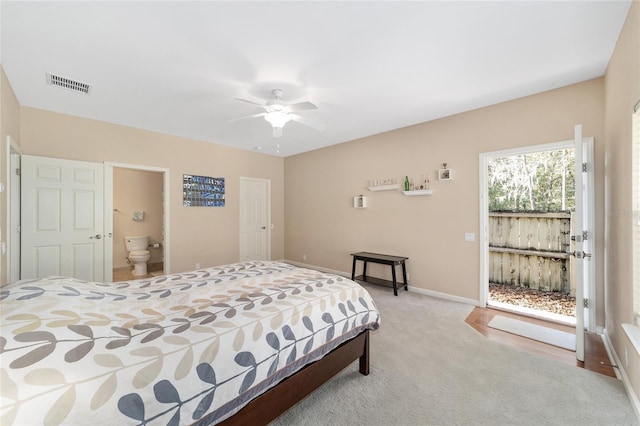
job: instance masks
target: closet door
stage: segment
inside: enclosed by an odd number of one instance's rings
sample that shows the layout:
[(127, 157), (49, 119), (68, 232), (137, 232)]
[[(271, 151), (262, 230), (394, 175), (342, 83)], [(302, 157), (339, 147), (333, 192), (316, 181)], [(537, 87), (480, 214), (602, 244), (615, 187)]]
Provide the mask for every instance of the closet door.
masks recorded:
[(26, 279), (53, 276), (67, 276), (89, 281), (103, 281), (104, 273), (103, 259), (104, 251), (103, 218), (103, 164), (23, 155), (21, 167), (21, 205), (22, 240), (21, 249), (21, 278)]
[(240, 183), (240, 261), (261, 260), (270, 260), (270, 181), (261, 179), (241, 178)]

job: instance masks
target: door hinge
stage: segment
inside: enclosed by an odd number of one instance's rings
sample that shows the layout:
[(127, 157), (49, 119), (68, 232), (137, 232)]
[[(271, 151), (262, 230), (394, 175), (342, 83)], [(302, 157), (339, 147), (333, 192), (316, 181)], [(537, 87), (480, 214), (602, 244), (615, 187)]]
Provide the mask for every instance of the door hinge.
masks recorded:
[(570, 237), (571, 241), (581, 242), (587, 240), (588, 238), (588, 231), (583, 231), (581, 235), (571, 235)]
[(15, 172), (17, 176), (21, 176), (21, 170), (20, 168), (16, 168), (15, 171)]
[(578, 259), (589, 259), (593, 256), (589, 253), (587, 253), (583, 251), (572, 251), (574, 252), (569, 252), (569, 255), (574, 257)]
[(589, 308), (589, 300), (588, 298), (584, 298), (583, 301), (584, 302), (583, 305), (584, 308), (587, 309)]
[(587, 163), (583, 163), (582, 166), (582, 172), (585, 173), (589, 170), (588, 169)]

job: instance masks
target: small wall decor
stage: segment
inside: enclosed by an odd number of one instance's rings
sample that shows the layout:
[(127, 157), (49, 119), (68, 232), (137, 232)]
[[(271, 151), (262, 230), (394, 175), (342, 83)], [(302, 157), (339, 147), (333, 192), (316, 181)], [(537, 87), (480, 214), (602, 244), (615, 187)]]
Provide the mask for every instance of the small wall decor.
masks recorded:
[(451, 171), (452, 170), (447, 168), (447, 163), (442, 163), (442, 168), (438, 170), (438, 174), (439, 180), (450, 180), (452, 179), (452, 175)]
[(366, 197), (362, 195), (358, 195), (360, 196), (355, 196), (353, 199), (353, 207), (356, 208), (365, 208), (367, 207), (366, 202)]
[(213, 177), (184, 174), (183, 177), (183, 205), (189, 207), (199, 206), (212, 207), (225, 207), (225, 177)]

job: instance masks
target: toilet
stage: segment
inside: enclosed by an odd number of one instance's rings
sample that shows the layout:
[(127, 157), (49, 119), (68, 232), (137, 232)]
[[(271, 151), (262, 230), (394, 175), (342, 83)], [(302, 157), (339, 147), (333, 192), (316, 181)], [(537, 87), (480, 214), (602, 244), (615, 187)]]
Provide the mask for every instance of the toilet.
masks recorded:
[(149, 236), (124, 236), (129, 262), (134, 265), (133, 276), (142, 276), (147, 275), (147, 263), (151, 256), (148, 249), (149, 241)]

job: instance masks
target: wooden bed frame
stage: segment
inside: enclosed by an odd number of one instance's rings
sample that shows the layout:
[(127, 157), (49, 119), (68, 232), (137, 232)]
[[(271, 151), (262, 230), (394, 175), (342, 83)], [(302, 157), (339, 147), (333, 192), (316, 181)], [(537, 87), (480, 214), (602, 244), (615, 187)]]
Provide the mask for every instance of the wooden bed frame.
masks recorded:
[(339, 346), (321, 359), (305, 367), (293, 375), (287, 378), (274, 387), (257, 397), (231, 417), (218, 424), (225, 426), (238, 425), (265, 425), (279, 416), (304, 398), (354, 361), (359, 358), (359, 372), (364, 375), (369, 375), (369, 330), (365, 330), (357, 336)]

